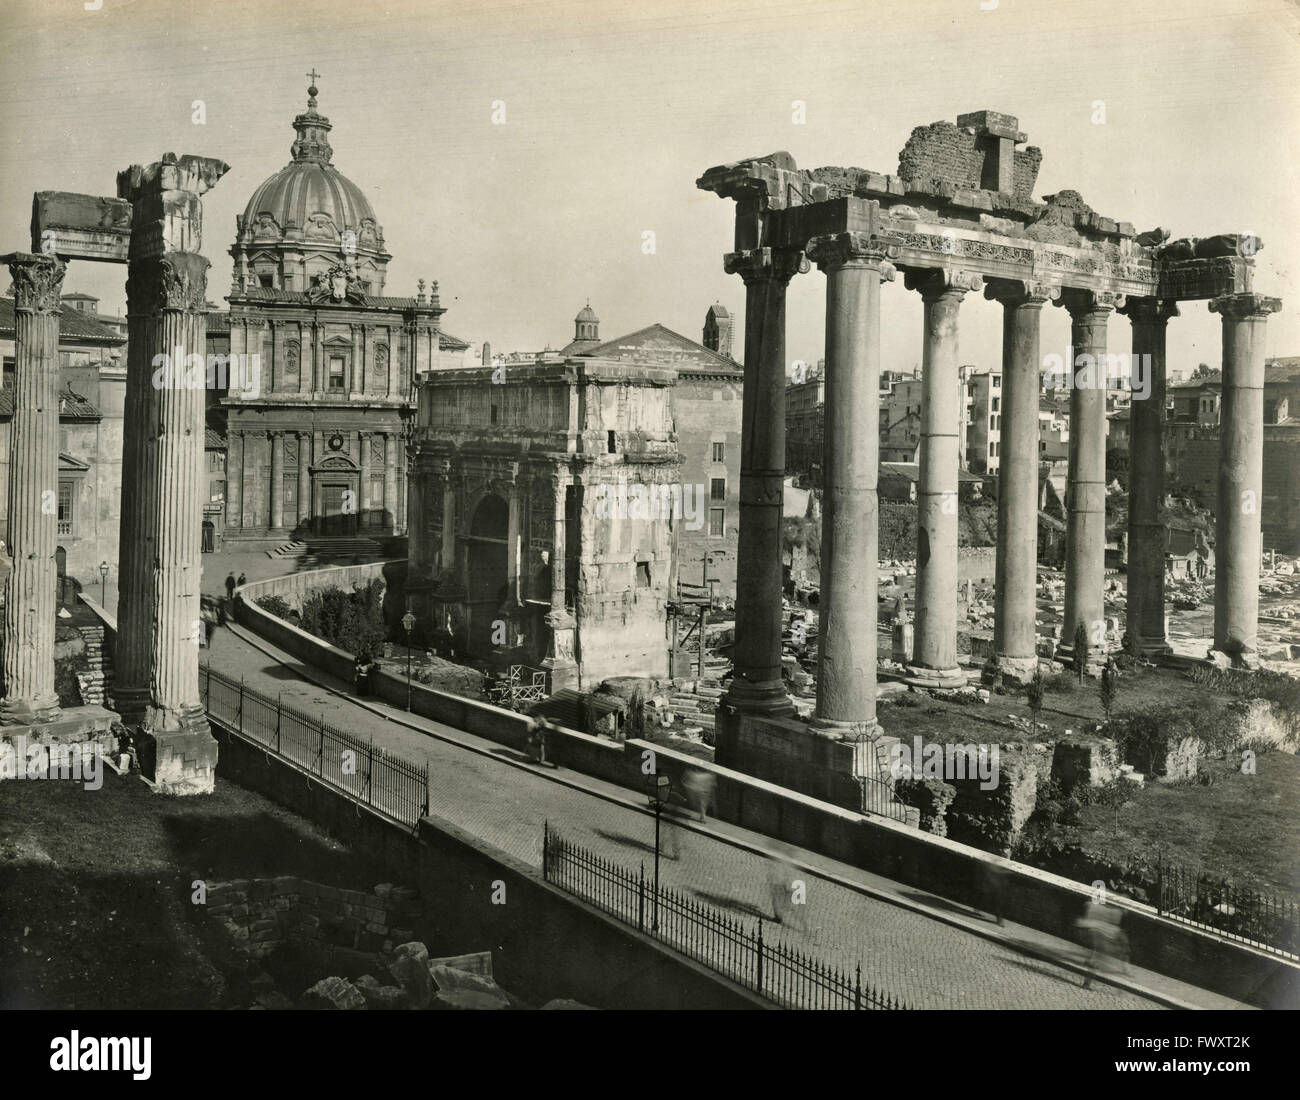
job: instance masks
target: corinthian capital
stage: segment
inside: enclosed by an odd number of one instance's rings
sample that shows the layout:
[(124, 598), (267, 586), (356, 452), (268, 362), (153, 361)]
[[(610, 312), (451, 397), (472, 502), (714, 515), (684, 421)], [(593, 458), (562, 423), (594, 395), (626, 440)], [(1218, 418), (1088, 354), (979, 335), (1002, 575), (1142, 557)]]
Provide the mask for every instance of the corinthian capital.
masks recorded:
[(961, 298), (969, 291), (979, 291), (984, 285), (981, 274), (962, 269), (945, 267), (938, 269), (913, 269), (905, 273), (904, 281), (907, 289), (919, 291), (925, 300), (936, 299), (945, 295)]
[(984, 288), (985, 299), (1000, 301), (1003, 305), (1014, 306), (1041, 306), (1049, 301), (1056, 301), (1061, 297), (1062, 291), (1059, 285), (1028, 280), (995, 278), (988, 280)]
[(1282, 304), (1279, 298), (1268, 297), (1252, 293), (1238, 293), (1212, 299), (1209, 304), (1209, 311), (1219, 313), (1227, 320), (1264, 319), (1269, 314), (1280, 310)]
[(8, 266), (12, 277), (16, 311), (40, 314), (57, 314), (60, 310), (60, 298), (62, 283), (66, 270), (66, 264), (52, 255), (26, 253), (13, 253), (0, 258)]
[(882, 281), (893, 281), (895, 270), (889, 259), (898, 257), (898, 248), (881, 239), (862, 232), (851, 231), (811, 238), (808, 245), (808, 254), (825, 273), (846, 266), (879, 267)]
[(1178, 304), (1176, 300), (1166, 298), (1146, 297), (1130, 297), (1123, 306), (1118, 307), (1117, 312), (1127, 316), (1133, 325), (1157, 325), (1164, 326), (1170, 319), (1179, 315)]
[(1104, 314), (1123, 307), (1126, 302), (1126, 295), (1114, 291), (1067, 288), (1056, 304), (1062, 306), (1076, 319), (1092, 314)]
[(770, 280), (788, 282), (795, 274), (808, 272), (809, 265), (804, 253), (798, 250), (766, 247), (729, 253), (724, 256), (724, 270), (729, 274), (739, 274), (747, 285), (753, 281)]

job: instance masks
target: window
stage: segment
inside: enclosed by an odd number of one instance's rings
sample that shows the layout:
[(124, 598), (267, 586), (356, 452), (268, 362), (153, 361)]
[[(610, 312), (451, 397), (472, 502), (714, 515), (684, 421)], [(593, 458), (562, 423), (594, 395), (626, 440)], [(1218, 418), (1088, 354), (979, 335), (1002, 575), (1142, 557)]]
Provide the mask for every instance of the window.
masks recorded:
[(723, 537), (725, 534), (725, 509), (721, 508), (710, 509), (709, 516), (709, 533), (710, 537)]
[(1040, 453), (1046, 452), (1047, 447), (1046, 442), (1040, 440)]
[(226, 482), (223, 480), (210, 482), (210, 502), (223, 502), (225, 498), (225, 494)]
[(710, 495), (711, 501), (725, 501), (726, 497), (726, 482), (725, 478), (711, 478)]
[(57, 508), (57, 532), (59, 536), (71, 536), (74, 532), (74, 504), (73, 483), (64, 481), (59, 483)]
[(258, 279), (261, 287), (267, 289), (273, 289), (273, 276), (269, 274), (259, 274)]
[(328, 390), (332, 392), (343, 392), (345, 388), (345, 359), (340, 356), (332, 356), (329, 361), (328, 376)]
[(725, 443), (721, 442), (714, 442), (712, 445), (712, 461), (716, 463), (723, 463), (725, 460)]
[(996, 427), (996, 418), (993, 416), (989, 416), (989, 429), (991, 430)]
[(208, 470), (211, 472), (224, 472), (226, 468), (226, 455), (224, 451), (212, 450), (207, 452), (208, 456)]
[(1000, 375), (992, 375), (992, 388), (997, 389), (1001, 389), (1001, 379)]
[(16, 358), (7, 356), (3, 358), (3, 388), (12, 388), (14, 385), (14, 376), (16, 368)]
[(490, 423), (495, 425), (498, 421), (498, 407), (496, 404), (492, 404), (490, 408)]
[(991, 400), (991, 410), (995, 412), (1000, 410), (1000, 397), (993, 397)]
[(650, 566), (649, 562), (638, 562), (636, 568), (636, 586), (640, 588), (648, 588), (651, 584)]
[(616, 432), (613, 430), (609, 430), (607, 434), (607, 449), (608, 453), (616, 453)]

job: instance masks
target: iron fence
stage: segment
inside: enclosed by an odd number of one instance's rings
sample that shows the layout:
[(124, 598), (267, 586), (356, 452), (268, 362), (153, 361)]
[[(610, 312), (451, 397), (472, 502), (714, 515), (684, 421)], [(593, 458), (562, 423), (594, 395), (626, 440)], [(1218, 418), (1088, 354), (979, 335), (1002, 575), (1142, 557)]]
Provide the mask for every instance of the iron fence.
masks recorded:
[(248, 740), (301, 767), (330, 786), (412, 828), (427, 811), (428, 769), (375, 747), (374, 743), (336, 729), (324, 721), (258, 692), (204, 664), (200, 675), (201, 698), (210, 717)]
[(902, 1001), (863, 982), (859, 963), (851, 973), (828, 965), (803, 952), (765, 936), (764, 922), (759, 918), (755, 927), (696, 901), (647, 879), (644, 862), (636, 872), (559, 837), (546, 826), (543, 841), (543, 877), (549, 882), (786, 1008), (845, 1010), (899, 1010), (908, 1008)]
[(547, 671), (525, 665), (510, 665), (507, 674), (491, 690), (489, 694), (495, 704), (510, 709), (519, 709), (520, 705), (540, 701), (547, 697)]
[(905, 824), (907, 823), (907, 806), (896, 796), (891, 782), (871, 776), (858, 776), (861, 793), (861, 812), (880, 815)]
[(1202, 872), (1194, 872), (1167, 862), (1161, 857), (1157, 859), (1154, 903), (1158, 913), (1275, 954), (1294, 959), (1300, 957), (1300, 905), (1294, 900), (1280, 898), (1236, 885)]

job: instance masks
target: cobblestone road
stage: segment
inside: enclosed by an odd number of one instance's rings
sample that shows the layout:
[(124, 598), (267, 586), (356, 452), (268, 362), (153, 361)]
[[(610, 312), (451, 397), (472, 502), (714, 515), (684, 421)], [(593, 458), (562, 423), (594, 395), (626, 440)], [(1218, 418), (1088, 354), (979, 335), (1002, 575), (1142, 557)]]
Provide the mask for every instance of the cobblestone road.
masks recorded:
[[(428, 761), (433, 779), (434, 813), (520, 859), (539, 866), (544, 821), (567, 839), (631, 868), (653, 860), (653, 819), (633, 792), (569, 771), (549, 773), (521, 764), (518, 753), (484, 740), (377, 703), (378, 710), (457, 740), (453, 745), (372, 712), (357, 702), (304, 679), (304, 674), (342, 689), (328, 677), (238, 628), (221, 632), (204, 656), (219, 670), (347, 730), (373, 736), (376, 744), (416, 761)], [(864, 979), (920, 1008), (1027, 1009), (1077, 1008), (1122, 1009), (1165, 1007), (1157, 1001), (1099, 981), (1085, 991), (1079, 973), (1014, 949), (1019, 930), (1029, 942), (1078, 961), (1079, 947), (1007, 925), (1011, 944), (994, 941), (821, 877), (818, 870), (952, 908), (942, 901), (802, 850), (798, 861), (816, 870), (789, 871), (806, 881), (808, 899), (798, 928), (785, 924), (780, 937), (829, 963), (850, 969), (860, 961)], [(753, 920), (771, 915), (774, 860), (738, 845), (767, 849), (774, 843), (764, 836), (710, 820), (702, 833), (681, 821), (668, 827), (680, 858), (661, 863), (661, 880), (733, 915)], [(1145, 972), (1137, 972), (1137, 984), (1179, 996), (1199, 993), (1198, 1003), (1232, 1008), (1235, 1003)]]

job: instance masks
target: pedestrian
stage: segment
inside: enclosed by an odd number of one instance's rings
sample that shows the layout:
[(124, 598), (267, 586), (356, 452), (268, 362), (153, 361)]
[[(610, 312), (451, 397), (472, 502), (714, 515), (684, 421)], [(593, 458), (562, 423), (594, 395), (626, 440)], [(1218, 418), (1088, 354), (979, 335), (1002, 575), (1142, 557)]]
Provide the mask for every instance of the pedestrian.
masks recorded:
[(1120, 909), (1094, 897), (1089, 899), (1083, 917), (1076, 922), (1088, 951), (1084, 964), (1086, 972), (1082, 988), (1087, 989), (1091, 987), (1095, 971), (1124, 973), (1127, 954), (1127, 937), (1120, 927), (1122, 914)]
[(225, 580), (225, 586), (228, 599), (233, 599), (234, 592), (237, 584), (233, 571), (230, 572)]
[(1006, 890), (1007, 868), (1002, 862), (994, 862), (994, 857), (989, 857), (985, 865), (984, 878), (985, 898), (986, 908), (994, 917), (999, 926), (1004, 925), (1004, 902)]
[(370, 662), (364, 657), (359, 657), (356, 662), (355, 669), (356, 694), (363, 697), (369, 695), (369, 686)]
[(238, 578), (237, 585), (241, 587), (247, 583), (247, 579), (245, 574), (241, 570), (241, 572)]
[(788, 927), (804, 928), (805, 923), (798, 907), (807, 904), (803, 895), (805, 886), (794, 864), (791, 848), (780, 842), (772, 842), (769, 846), (770, 857), (768, 867), (767, 883), (769, 899), (773, 912), (772, 921)]
[(704, 822), (710, 809), (716, 813), (715, 802), (716, 776), (700, 769), (687, 770), (682, 782), (686, 790), (687, 802), (699, 821)]

